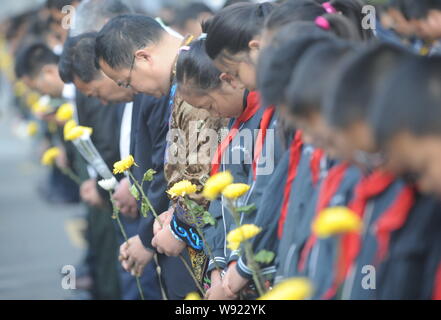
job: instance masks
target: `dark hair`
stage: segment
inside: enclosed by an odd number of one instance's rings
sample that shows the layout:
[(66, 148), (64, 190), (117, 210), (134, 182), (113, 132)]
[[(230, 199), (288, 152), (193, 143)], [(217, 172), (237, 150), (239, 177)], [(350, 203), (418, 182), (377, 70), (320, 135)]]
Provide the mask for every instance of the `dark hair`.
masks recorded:
[(88, 83), (96, 79), (100, 76), (100, 72), (95, 66), (95, 46), (97, 33), (87, 33), (76, 37), (69, 38), (66, 42), (64, 46), (63, 52), (60, 58), (59, 67), (60, 78), (66, 83), (72, 83), (75, 75), (83, 82)]
[(34, 77), (39, 74), (39, 73), (44, 66), (52, 64), (57, 65), (60, 58), (46, 45), (42, 43), (34, 43), (23, 48), (18, 52), (17, 57), (15, 63), (15, 71), (17, 78), (21, 78), (25, 76)]
[(210, 22), (207, 32), (207, 37), (206, 44), (207, 52), (211, 59), (218, 57), (224, 50), (229, 54), (233, 55), (242, 51), (248, 51), (248, 44), (254, 37), (260, 34), (263, 28), (265, 19), (274, 7), (271, 3), (266, 2), (261, 4), (243, 3), (234, 4), (221, 10)]
[(46, 38), (50, 31), (50, 19), (43, 19), (37, 15), (33, 15), (29, 20), (29, 27), (27, 28), (27, 32), (28, 36), (34, 37), (41, 40), (42, 41)]
[(307, 116), (313, 112), (321, 112), (323, 95), (331, 80), (333, 75), (338, 71), (342, 60), (355, 50), (354, 46), (342, 41), (322, 41), (309, 49), (301, 58), (298, 62), (298, 67), (295, 68), (286, 92), (286, 101), (289, 108), (294, 115), (303, 117)]
[(109, 23), (107, 23), (99, 33), (96, 40), (96, 62), (102, 59), (112, 68), (129, 68), (133, 59), (133, 55), (135, 51), (149, 45), (158, 43), (162, 37), (165, 31), (160, 24), (150, 17), (139, 15), (122, 15), (112, 19)]
[(74, 2), (76, 2), (73, 0), (47, 0), (46, 3), (46, 7), (49, 9), (56, 9), (61, 11), (65, 6), (70, 5)]
[(325, 14), (320, 17), (320, 19), (324, 19), (330, 26), (329, 30), (323, 28), (316, 22), (313, 23), (318, 27), (326, 31), (334, 33), (337, 37), (348, 40), (357, 41), (361, 41), (365, 40), (362, 36), (357, 30), (357, 27), (352, 23), (350, 19), (349, 19), (343, 15), (333, 14)]
[(309, 21), (297, 21), (284, 26), (281, 30), (277, 32), (271, 42), (271, 47), (277, 47), (286, 42), (293, 40), (297, 38), (304, 38), (305, 35), (313, 37), (314, 36), (328, 36), (332, 37), (333, 34), (322, 29), (316, 26), (313, 22)]
[[(352, 29), (346, 31), (352, 33), (359, 32), (359, 38), (364, 40), (372, 38), (373, 34), (371, 30), (366, 30), (362, 27), (361, 23), (364, 17), (362, 12), (363, 4), (360, 0), (333, 0), (329, 1), (319, 0), (300, 0), (296, 1), (292, 0), (283, 4), (274, 10), (267, 19), (265, 26), (266, 29), (271, 30), (278, 29), (291, 22), (300, 21), (314, 21), (317, 17), (326, 15), (327, 19), (334, 23), (345, 23), (346, 25), (341, 27)], [(353, 24), (351, 25), (346, 22), (342, 22), (339, 18), (340, 14), (327, 14), (327, 12), (323, 5), (326, 1), (330, 4), (339, 12)]]
[(325, 96), (324, 107), (325, 115), (330, 125), (340, 128), (346, 128), (356, 121), (366, 121), (369, 112), (370, 104), (377, 90), (383, 86), (387, 78), (400, 62), (402, 58), (406, 56), (410, 53), (404, 49), (395, 45), (386, 43), (381, 43), (368, 48), (348, 59), (342, 67), (341, 73), (333, 80), (329, 90)]
[(223, 6), (223, 8), (233, 5), (237, 3), (246, 3), (244, 2), (248, 3), (251, 1), (249, 0), (226, 0)]
[(265, 22), (265, 29), (270, 30), (274, 30), (279, 29), (284, 26), (290, 23), (297, 21), (312, 21), (318, 16), (323, 14), (323, 8), (318, 5), (313, 1), (309, 0), (299, 0), (297, 1), (288, 1), (275, 8), (269, 15)]
[(429, 58), (413, 56), (406, 59), (396, 71), (389, 79), (383, 90), (377, 95), (372, 112), (370, 121), (374, 130), (374, 135), (378, 144), (383, 147), (397, 134), (401, 132), (409, 132), (413, 135), (418, 136), (422, 136), (434, 134), (441, 135), (441, 92), (439, 89), (441, 86), (441, 58)]
[(198, 18), (200, 14), (205, 13), (207, 13), (214, 14), (214, 13), (208, 6), (203, 3), (201, 3), (195, 2), (197, 3), (192, 3), (186, 6), (181, 10), (180, 9), (173, 24), (179, 27), (180, 28), (185, 28), (186, 24), (189, 20), (193, 20)]
[(337, 11), (341, 13), (352, 22), (356, 29), (360, 34), (361, 38), (366, 40), (371, 38), (374, 36), (373, 31), (369, 29), (363, 28), (362, 22), (365, 17), (363, 12), (363, 8), (364, 4), (361, 0), (333, 0), (329, 1), (323, 0), (318, 0), (322, 7), (324, 2), (329, 2)]
[(26, 27), (30, 20), (38, 14), (38, 10), (31, 10), (33, 11), (26, 12), (22, 14), (12, 17), (9, 21), (9, 23), (6, 32), (6, 38), (8, 41), (13, 39), (14, 38), (18, 35), (20, 30), (24, 27)]
[(320, 42), (331, 39), (328, 36), (320, 34), (313, 36), (305, 36), (293, 39), (284, 43), (278, 47), (268, 47), (263, 50), (259, 59), (259, 64), (257, 72), (257, 85), (261, 93), (263, 105), (279, 105), (284, 102), (284, 92), (289, 82), (294, 69), (298, 61), (306, 51), (314, 45)]
[(213, 61), (208, 56), (205, 49), (205, 40), (198, 40), (190, 45), (190, 50), (183, 50), (180, 54), (177, 63), (176, 72), (176, 76), (178, 84), (181, 85), (190, 81), (195, 88), (203, 90), (209, 90), (218, 88), (221, 84), (220, 77), (221, 73), (214, 65)]

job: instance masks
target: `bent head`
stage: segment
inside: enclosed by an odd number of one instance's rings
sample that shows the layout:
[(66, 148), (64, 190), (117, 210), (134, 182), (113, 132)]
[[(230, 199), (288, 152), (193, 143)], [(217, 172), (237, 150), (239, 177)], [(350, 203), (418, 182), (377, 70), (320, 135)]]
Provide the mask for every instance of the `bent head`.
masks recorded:
[(204, 40), (199, 40), (181, 52), (177, 63), (176, 76), (178, 83), (179, 93), (184, 100), (195, 107), (204, 109), (211, 113), (214, 117), (229, 118), (234, 118), (239, 116), (243, 111), (243, 99), (245, 90), (239, 86), (235, 81), (219, 71), (215, 66), (206, 53)]
[(151, 18), (139, 15), (122, 15), (111, 20), (99, 33), (96, 40), (96, 64), (106, 75), (121, 87), (126, 88), (131, 88), (136, 92), (142, 93), (161, 98), (169, 93), (173, 65), (181, 40), (167, 33), (158, 22)]

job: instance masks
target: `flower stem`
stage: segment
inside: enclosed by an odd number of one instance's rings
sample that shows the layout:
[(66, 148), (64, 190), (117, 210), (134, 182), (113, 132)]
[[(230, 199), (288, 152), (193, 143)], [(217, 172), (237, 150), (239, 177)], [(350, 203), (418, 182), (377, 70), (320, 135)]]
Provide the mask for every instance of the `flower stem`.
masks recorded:
[(255, 261), (251, 243), (247, 240), (244, 245), (248, 264), (253, 274), (253, 279), (255, 283), (259, 296), (263, 296), (265, 293), (264, 286), (262, 286), (262, 281), (260, 275), (260, 269), (258, 265)]
[[(248, 264), (253, 274), (253, 280), (256, 286), (256, 288), (260, 296), (263, 296), (265, 292), (263, 285), (262, 287), (262, 282), (260, 273), (260, 269), (258, 264), (255, 260), (252, 246), (249, 241), (245, 241), (244, 244), (245, 251), (245, 255), (247, 260), (247, 264)], [(237, 227), (241, 226), (240, 216), (236, 209), (236, 204), (232, 201), (228, 199), (228, 207), (236, 223)]]
[[(163, 229), (163, 224), (160, 219), (159, 216), (151, 203), (149, 199), (146, 195), (142, 187), (139, 183), (134, 177), (132, 173), (128, 170), (128, 174), (135, 184), (136, 187), (139, 191), (141, 193), (142, 199), (144, 199), (149, 207), (152, 213), (156, 220)], [(201, 292), (201, 293), (205, 294), (205, 290), (204, 290), (199, 282), (196, 278), (192, 269), (186, 262), (184, 257), (180, 253), (179, 257), (194, 281), (196, 285)]]
[[(128, 244), (129, 239), (122, 223), (119, 214), (120, 212), (116, 205), (116, 204), (113, 198), (112, 191), (109, 190), (110, 199), (112, 204), (113, 215), (112, 218), (116, 220), (119, 226), (121, 232), (123, 236), (126, 243)], [(144, 294), (141, 285), (139, 276), (135, 276), (138, 290), (141, 298), (141, 300), (145, 300)]]
[(69, 168), (65, 168), (59, 167), (60, 171), (65, 175), (69, 177), (70, 179), (78, 185), (81, 185), (82, 183), (81, 179)]
[(160, 286), (161, 293), (164, 301), (168, 300), (163, 284), (162, 279), (162, 270), (159, 264), (159, 262), (157, 254), (154, 255), (154, 260), (156, 264), (156, 271), (158, 275), (158, 279)]
[(161, 221), (160, 222), (159, 216), (151, 203), (149, 199), (146, 195), (143, 189), (143, 188), (135, 178), (131, 172), (129, 170), (128, 173), (133, 182), (140, 193), (143, 199), (145, 200), (155, 219), (159, 224), (161, 227), (162, 229), (163, 225)]
[[(215, 266), (215, 269), (220, 273), (221, 273), (221, 269), (217, 262), (216, 261), (213, 253), (210, 247), (207, 242), (202, 229), (200, 227), (198, 223), (197, 218), (192, 210), (189, 210), (193, 220), (193, 224), (195, 225), (197, 231), (201, 237), (202, 240), (204, 244), (204, 248), (206, 248), (208, 252), (209, 258), (212, 259)], [(187, 205), (187, 201), (192, 201), (187, 198), (183, 198)], [(187, 206), (187, 210), (189, 208), (188, 204)]]

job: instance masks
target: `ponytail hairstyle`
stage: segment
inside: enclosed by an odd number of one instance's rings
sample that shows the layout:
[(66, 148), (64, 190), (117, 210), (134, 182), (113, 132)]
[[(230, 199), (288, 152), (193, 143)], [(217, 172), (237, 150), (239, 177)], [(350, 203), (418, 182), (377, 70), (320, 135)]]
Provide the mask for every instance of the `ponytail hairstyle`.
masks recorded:
[(341, 63), (347, 56), (356, 50), (354, 46), (344, 41), (337, 40), (335, 41), (324, 41), (315, 45), (306, 52), (298, 62), (298, 66), (293, 73), (285, 94), (287, 106), (293, 115), (301, 117), (306, 117), (315, 112), (321, 112), (324, 93), (338, 71), (339, 71)]
[(215, 66), (212, 60), (208, 56), (205, 49), (205, 40), (201, 39), (194, 42), (188, 47), (181, 48), (181, 52), (177, 61), (176, 74), (177, 81), (179, 86), (185, 85), (190, 86), (196, 90), (204, 91), (218, 89), (221, 85), (220, 77), (221, 73)]
[(249, 42), (253, 40), (256, 36), (260, 35), (263, 29), (265, 20), (274, 7), (274, 5), (268, 2), (259, 4), (245, 3), (238, 3), (227, 7), (223, 9), (215, 15), (204, 29), (208, 35), (206, 41), (206, 48), (208, 56), (213, 60), (222, 55), (232, 56), (238, 53), (249, 51)]
[[(338, 25), (344, 24), (341, 28), (347, 27), (349, 30), (343, 34), (352, 33), (358, 33), (358, 38), (362, 40), (367, 40), (373, 38), (373, 31), (362, 28), (362, 21), (364, 17), (362, 12), (363, 4), (360, 0), (332, 0), (328, 1), (322, 0), (300, 0), (296, 1), (289, 1), (274, 9), (266, 21), (265, 26), (266, 31), (273, 32), (292, 22), (301, 21), (310, 21), (314, 22), (317, 18), (322, 16), (327, 20)], [(339, 17), (343, 16), (347, 20), (343, 23)], [(350, 26), (347, 22), (351, 22)]]
[(352, 23), (350, 19), (349, 19), (343, 15), (335, 14), (326, 14), (321, 16), (320, 16), (315, 19), (314, 24), (319, 28), (325, 31), (331, 32), (340, 38), (348, 40), (356, 41), (360, 41), (360, 42), (364, 40), (361, 34), (357, 30), (356, 26)]
[(316, 0), (320, 5), (323, 8), (324, 12), (322, 15), (327, 14), (341, 14), (350, 20), (355, 27), (355, 28), (359, 33), (362, 40), (368, 40), (374, 37), (372, 30), (366, 29), (362, 27), (362, 22), (364, 18), (363, 9), (364, 4), (359, 0), (332, 0), (328, 1), (322, 0)]

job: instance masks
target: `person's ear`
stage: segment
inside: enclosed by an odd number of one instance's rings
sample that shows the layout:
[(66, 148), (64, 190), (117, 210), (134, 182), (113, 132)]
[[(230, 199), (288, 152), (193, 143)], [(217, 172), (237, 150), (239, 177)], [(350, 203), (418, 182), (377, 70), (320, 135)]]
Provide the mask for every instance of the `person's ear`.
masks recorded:
[(221, 75), (219, 77), (220, 80), (227, 85), (231, 86), (234, 89), (238, 88), (237, 87), (234, 77), (226, 73), (221, 73)]
[(248, 45), (250, 50), (258, 50), (256, 51), (260, 50), (260, 40), (254, 39), (250, 41)]
[(135, 52), (135, 55), (136, 59), (142, 60), (148, 62), (150, 62), (152, 60), (152, 56), (151, 55), (148, 51), (144, 49), (140, 49)]

